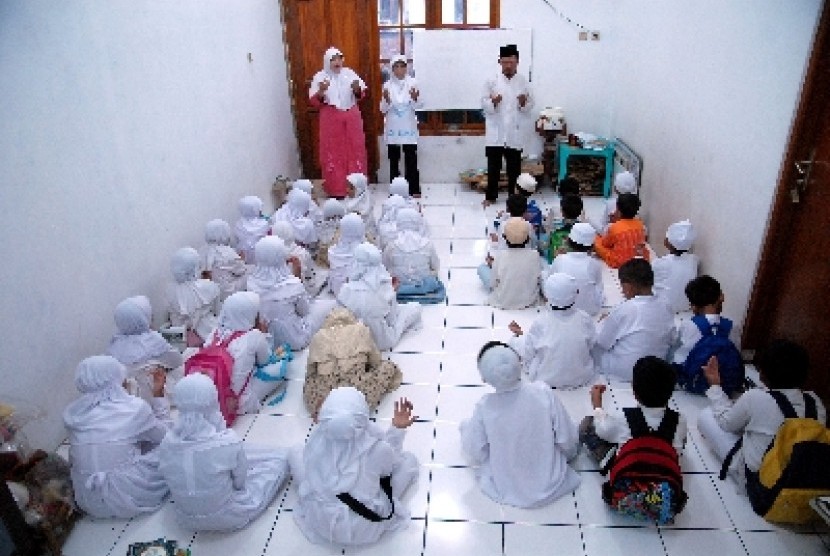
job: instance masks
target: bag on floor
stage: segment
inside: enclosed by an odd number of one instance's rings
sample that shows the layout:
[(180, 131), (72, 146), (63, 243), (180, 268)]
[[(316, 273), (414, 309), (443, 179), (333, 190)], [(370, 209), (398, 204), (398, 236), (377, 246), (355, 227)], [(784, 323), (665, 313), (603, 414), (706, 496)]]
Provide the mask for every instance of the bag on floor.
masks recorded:
[(231, 342), (245, 333), (243, 330), (232, 333), (225, 341), (220, 341), (218, 337), (208, 346), (201, 349), (185, 362), (185, 376), (195, 373), (201, 373), (207, 375), (214, 383), (218, 392), (220, 410), (228, 427), (232, 426), (235, 420), (239, 406), (239, 398), (247, 386), (251, 375), (249, 374), (238, 396), (231, 388), (231, 380), (233, 373), (234, 360), (227, 348)]
[[(818, 420), (816, 402), (812, 395), (803, 392), (805, 403), (805, 417), (799, 417), (785, 395), (777, 391), (769, 391), (778, 405), (785, 418), (764, 456), (758, 473), (747, 472), (747, 493), (754, 511), (768, 521), (778, 523), (801, 524), (816, 520), (818, 516), (809, 505), (810, 499), (830, 493), (830, 430)], [(719, 478), (725, 477), (733, 455), (743, 443), (741, 438), (725, 459)]]
[(672, 443), (679, 420), (679, 413), (667, 408), (664, 417), (656, 431), (650, 430), (640, 407), (623, 409), (632, 437), (621, 447), (602, 470), (603, 475), (609, 473), (609, 480), (602, 485), (602, 495), (605, 502), (617, 511), (636, 518), (662, 524), (673, 523), (676, 514), (681, 512), (687, 500), (687, 496), (684, 490), (678, 455)]
[(703, 394), (708, 389), (709, 385), (703, 374), (702, 368), (712, 356), (717, 356), (721, 380), (721, 386), (729, 397), (742, 389), (745, 379), (745, 369), (740, 352), (735, 345), (729, 338), (733, 323), (730, 319), (721, 317), (720, 322), (717, 326), (712, 326), (704, 315), (696, 315), (691, 320), (698, 328), (702, 336), (700, 340), (694, 345), (682, 366), (676, 367), (679, 386), (690, 393)]

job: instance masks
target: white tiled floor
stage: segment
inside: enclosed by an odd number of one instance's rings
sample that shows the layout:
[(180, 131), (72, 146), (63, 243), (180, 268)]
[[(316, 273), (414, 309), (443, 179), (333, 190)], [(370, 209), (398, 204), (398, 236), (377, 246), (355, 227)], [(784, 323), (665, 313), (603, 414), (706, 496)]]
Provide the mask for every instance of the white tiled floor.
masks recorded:
[[(827, 554), (830, 538), (826, 529), (795, 532), (772, 526), (753, 514), (746, 499), (735, 493), (733, 484), (717, 480), (718, 466), (694, 427), (694, 416), (706, 400), (677, 392), (672, 404), (686, 413), (692, 427), (682, 462), (690, 502), (673, 527), (654, 527), (610, 513), (598, 495), (603, 479), (592, 462), (582, 454), (574, 463), (583, 480), (577, 491), (544, 508), (523, 510), (496, 504), (481, 493), (475, 483), (473, 470), (466, 466), (459, 447), (458, 422), (471, 414), (474, 404), (489, 389), (481, 384), (475, 365), (475, 353), (487, 339), (508, 339), (507, 323), (515, 319), (523, 326), (530, 324), (538, 310), (505, 311), (489, 308), (474, 269), (486, 252), (485, 229), (496, 209), (480, 209), (481, 195), (451, 183), (424, 187), (423, 209), (441, 255), (448, 294), (447, 304), (424, 307), (424, 328), (408, 334), (389, 356), (401, 366), (405, 380), (396, 395), (407, 395), (414, 403), (419, 420), (408, 433), (404, 448), (416, 454), (423, 465), (419, 481), (404, 498), (413, 515), (409, 529), (385, 536), (377, 545), (363, 548), (345, 548), (313, 545), (304, 538), (291, 517), (296, 500), (296, 485), (290, 483), (263, 515), (243, 531), (222, 535), (182, 531), (174, 524), (171, 501), (155, 514), (126, 521), (85, 519), (76, 526), (64, 549), (65, 556), (124, 555), (128, 544), (167, 536), (192, 549), (194, 556), (325, 555), (333, 554), (462, 556), (559, 554), (566, 555), (694, 555), (705, 554), (742, 555)], [(247, 441), (285, 447), (304, 441), (313, 426), (301, 399), (306, 353), (300, 353), (292, 364), (287, 399), (255, 416), (242, 417), (234, 427)], [(557, 392), (575, 421), (589, 412), (587, 388)], [(617, 409), (633, 402), (630, 385), (611, 383), (609, 400)], [(389, 396), (379, 407), (378, 421), (388, 423), (393, 397)], [(609, 305), (622, 299), (609, 273)], [(600, 199), (586, 199), (588, 211), (600, 210)], [(547, 191), (537, 197), (544, 208), (553, 198)]]

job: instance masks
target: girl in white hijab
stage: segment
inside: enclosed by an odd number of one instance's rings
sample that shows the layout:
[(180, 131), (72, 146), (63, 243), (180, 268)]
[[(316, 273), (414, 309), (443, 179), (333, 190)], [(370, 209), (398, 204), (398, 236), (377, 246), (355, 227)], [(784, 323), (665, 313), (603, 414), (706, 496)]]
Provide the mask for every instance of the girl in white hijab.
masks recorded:
[(403, 197), (397, 195), (393, 195), (384, 201), (382, 214), (377, 225), (378, 233), (377, 237), (378, 241), (378, 247), (382, 250), (395, 240), (397, 236), (397, 215), (400, 210), (407, 208), (407, 204)]
[(422, 232), (422, 217), (415, 209), (404, 208), (396, 212), (397, 238), (384, 249), (384, 262), (391, 275), (398, 280), (397, 301), (417, 301), (423, 303), (439, 303), (445, 299), (445, 288), (438, 277), (440, 262), (432, 242)]
[(292, 189), (297, 189), (302, 191), (309, 195), (310, 200), (309, 205), (309, 216), (317, 227), (322, 217), (322, 212), (320, 207), (314, 199), (314, 190), (312, 181), (308, 179), (298, 179), (293, 182)]
[(327, 275), (326, 271), (318, 271), (308, 250), (296, 242), (292, 226), (287, 221), (278, 221), (272, 227), (272, 235), (282, 240), (288, 250), (288, 258), (294, 258), (299, 262), (300, 268), (300, 278), (307, 293), (312, 297), (316, 297), (320, 292), (325, 282)]
[(239, 397), (239, 405), (238, 414), (257, 413), (261, 408), (262, 400), (273, 393), (278, 392), (272, 403), (280, 402), (285, 392), (285, 369), (272, 350), (270, 338), (262, 331), (268, 327), (258, 319), (260, 307), (259, 296), (255, 293), (246, 291), (233, 294), (224, 301), (219, 317), (218, 327), (206, 338), (205, 346), (217, 340), (224, 341), (233, 336), (227, 348), (234, 361), (230, 387)]
[(216, 325), (216, 314), (219, 303), (220, 291), (218, 285), (208, 279), (198, 278), (200, 257), (196, 249), (185, 247), (176, 251), (171, 260), (171, 270), (174, 280), (167, 288), (167, 312), (172, 326), (184, 326), (187, 330), (189, 347), (201, 346), (205, 338)]
[(362, 118), (356, 103), (365, 96), (366, 85), (354, 71), (343, 65), (343, 53), (332, 46), (324, 53), (321, 70), (314, 75), (309, 90), (309, 104), (320, 109), (319, 120), (319, 157), (323, 173), (324, 187), (329, 196), (342, 199), (346, 194), (346, 175), (354, 172), (367, 173), (367, 158)]
[(351, 311), (368, 326), (379, 349), (390, 350), (396, 345), (407, 330), (421, 326), (421, 306), (416, 303), (398, 304), (391, 277), (383, 265), (380, 250), (368, 243), (364, 243), (355, 248), (349, 281), (341, 288), (337, 298), (340, 303)]
[(323, 203), (322, 212), (322, 219), (318, 226), (318, 236), (319, 242), (315, 262), (323, 268), (329, 268), (328, 249), (336, 243), (339, 238), (339, 227), (340, 221), (346, 213), (344, 204), (340, 201), (336, 199), (330, 198)]
[(76, 369), (75, 382), (81, 396), (67, 406), (63, 414), (70, 444), (69, 457), (75, 500), (83, 511), (96, 518), (131, 518), (141, 513), (152, 512), (160, 507), (169, 489), (158, 469), (158, 458), (156, 451), (141, 451), (157, 446), (166, 433), (169, 420), (169, 405), (163, 396), (164, 374), (156, 374), (153, 387), (154, 395), (152, 407), (143, 399), (129, 395), (122, 386), (126, 373), (124, 366), (111, 356), (99, 355), (84, 359)]
[(292, 188), (288, 195), (286, 203), (273, 214), (272, 223), (284, 221), (290, 224), (294, 232), (294, 237), (297, 242), (303, 246), (312, 249), (316, 247), (318, 241), (316, 228), (312, 219), (309, 215), (311, 196), (302, 190), (297, 188)]
[(173, 393), (179, 414), (177, 422), (164, 438), (159, 449), (159, 468), (171, 490), (177, 521), (185, 529), (197, 531), (228, 531), (242, 528), (263, 512), (272, 501), (287, 479), (287, 460), (283, 450), (245, 447), (235, 431), (226, 428), (225, 421), (219, 409), (217, 388), (206, 375), (197, 373), (183, 378), (176, 386)]
[(311, 302), (299, 278), (294, 275), (288, 264), (289, 251), (280, 238), (271, 236), (261, 239), (255, 247), (255, 256), (257, 265), (248, 280), (248, 290), (260, 295), (260, 314), (267, 323), (275, 345), (287, 344), (295, 351), (301, 350), (307, 347), (312, 337), (319, 329), (328, 314), (336, 305), (335, 300), (318, 300)]
[[(292, 474), (299, 485), (299, 501), (293, 515), (296, 522), (310, 542), (343, 545), (359, 545), (376, 542), (384, 532), (405, 528), (410, 520), (408, 510), (401, 502), (402, 495), (418, 475), (419, 465), (414, 455), (402, 451), (405, 430), (417, 418), (412, 415), (412, 405), (405, 397), (396, 402), (392, 424), (385, 434), (369, 418), (369, 410), (363, 394), (353, 387), (342, 387), (332, 391), (321, 406), (318, 425), (314, 428), (302, 452), (295, 449), (290, 456)], [(374, 521), (360, 515), (343, 501), (343, 494), (347, 494), (364, 510), (368, 510)], [(388, 493), (383, 490), (392, 487)]]
[(521, 362), (519, 356), (512, 348), (500, 342), (487, 342), (479, 352), (478, 367), (483, 381), (495, 389), (495, 393), (487, 394), (477, 403), (472, 417), (460, 424), (461, 444), (465, 455), (476, 468), (477, 483), (484, 493), (497, 502), (524, 508), (543, 506), (574, 490), (580, 483), (580, 477), (566, 462), (577, 454), (578, 444), (577, 430), (566, 410), (549, 386), (541, 382), (525, 383), (521, 380)]
[(363, 220), (366, 227), (366, 232), (370, 239), (376, 237), (376, 221), (374, 215), (374, 204), (372, 194), (368, 187), (368, 179), (366, 175), (359, 173), (351, 173), (346, 178), (350, 186), (349, 191), (349, 196), (344, 200), (347, 212), (353, 212), (359, 214)]
[(224, 301), (229, 295), (243, 289), (247, 270), (244, 260), (230, 245), (231, 241), (231, 232), (229, 224), (225, 221), (220, 219), (213, 219), (206, 224), (204, 234), (206, 245), (200, 250), (202, 276), (215, 282), (220, 287), (220, 300)]
[(236, 248), (247, 264), (253, 264), (253, 248), (257, 241), (268, 234), (270, 224), (267, 218), (262, 214), (263, 204), (262, 200), (256, 196), (245, 196), (239, 200), (238, 207), (240, 217), (235, 224)]
[(365, 235), (365, 224), (358, 214), (350, 213), (342, 217), (339, 224), (339, 239), (336, 244), (329, 248), (328, 255), (330, 269), (328, 282), (332, 294), (337, 295), (341, 287), (347, 280), (353, 258), (354, 249), (366, 240)]
[(150, 329), (151, 317), (151, 304), (145, 296), (134, 296), (121, 301), (115, 308), (114, 318), (118, 331), (111, 339), (107, 352), (126, 367), (128, 380), (133, 383), (135, 389), (133, 393), (149, 402), (152, 398), (153, 373), (158, 369), (166, 371), (180, 368), (183, 362), (182, 354), (170, 345), (159, 333)]

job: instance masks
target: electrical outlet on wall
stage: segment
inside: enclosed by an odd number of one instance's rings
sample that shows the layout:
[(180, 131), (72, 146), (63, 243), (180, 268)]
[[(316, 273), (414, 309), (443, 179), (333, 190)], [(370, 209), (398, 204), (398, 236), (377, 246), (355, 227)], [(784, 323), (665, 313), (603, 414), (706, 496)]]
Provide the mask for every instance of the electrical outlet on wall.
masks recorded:
[(588, 32), (586, 31), (580, 31), (578, 34), (578, 40), (581, 41), (587, 41), (588, 39)]
[(599, 41), (600, 39), (600, 32), (598, 31), (590, 31), (590, 40), (595, 41)]

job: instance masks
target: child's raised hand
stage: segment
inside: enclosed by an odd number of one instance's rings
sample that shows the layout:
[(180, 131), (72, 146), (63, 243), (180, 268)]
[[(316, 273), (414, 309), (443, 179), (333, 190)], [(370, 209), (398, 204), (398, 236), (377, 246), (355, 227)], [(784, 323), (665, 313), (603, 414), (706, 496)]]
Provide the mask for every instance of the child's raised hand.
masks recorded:
[(403, 397), (394, 403), (394, 411), (392, 423), (396, 428), (403, 429), (409, 427), (418, 417), (412, 415), (413, 405), (407, 398)]
[(710, 386), (719, 385), (721, 384), (721, 378), (719, 372), (719, 363), (717, 357), (714, 355), (709, 358), (706, 364), (701, 367), (705, 378)]
[(597, 384), (592, 386), (590, 393), (592, 405), (593, 408), (602, 408), (602, 399), (603, 395), (606, 390), (606, 385), (602, 384)]
[(508, 329), (514, 334), (517, 336), (523, 335), (523, 331), (519, 324), (515, 321), (511, 321), (508, 325)]

